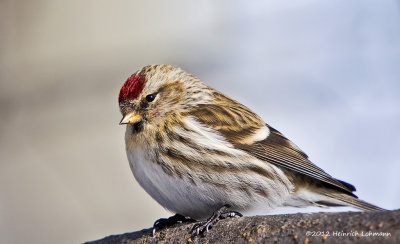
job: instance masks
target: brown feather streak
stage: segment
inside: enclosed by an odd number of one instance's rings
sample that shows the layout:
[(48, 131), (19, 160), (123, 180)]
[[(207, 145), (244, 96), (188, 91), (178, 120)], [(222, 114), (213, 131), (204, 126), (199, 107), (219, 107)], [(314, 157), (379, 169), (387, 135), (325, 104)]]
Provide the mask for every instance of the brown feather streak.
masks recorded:
[(260, 159), (266, 162), (301, 173), (316, 180), (319, 180), (337, 188), (339, 190), (351, 194), (354, 188), (340, 182), (309, 161), (307, 155), (295, 146), (285, 137), (278, 131), (267, 125), (270, 130), (270, 135), (264, 140), (251, 145), (240, 143), (241, 139), (248, 137), (253, 132), (266, 124), (255, 114), (251, 110), (220, 93), (216, 92), (215, 95), (216, 99), (212, 105), (208, 104), (207, 105), (199, 106), (191, 114), (199, 119), (205, 125), (218, 131), (230, 142), (237, 148), (243, 150)]

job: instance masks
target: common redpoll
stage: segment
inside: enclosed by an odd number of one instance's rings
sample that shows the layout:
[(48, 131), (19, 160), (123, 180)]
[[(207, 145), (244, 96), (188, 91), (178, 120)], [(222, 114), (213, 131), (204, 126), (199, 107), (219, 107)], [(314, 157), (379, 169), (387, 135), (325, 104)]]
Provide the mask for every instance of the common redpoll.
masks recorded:
[(168, 65), (151, 65), (143, 68), (132, 75), (121, 88), (119, 95), (119, 106), (123, 117), (120, 124), (127, 124), (125, 138), (126, 150), (131, 169), (137, 181), (160, 205), (182, 217), (188, 217), (198, 220), (203, 220), (218, 212), (219, 214), (204, 224), (207, 229), (220, 216), (225, 217), (258, 209), (270, 210), (282, 206), (304, 207), (309, 206), (352, 206), (362, 210), (381, 210), (381, 208), (360, 200), (352, 193), (356, 188), (352, 185), (334, 178), (312, 163), (304, 152), (280, 133), (264, 122), (259, 116), (243, 105), (223, 94), (211, 88), (197, 78), (179, 68)]

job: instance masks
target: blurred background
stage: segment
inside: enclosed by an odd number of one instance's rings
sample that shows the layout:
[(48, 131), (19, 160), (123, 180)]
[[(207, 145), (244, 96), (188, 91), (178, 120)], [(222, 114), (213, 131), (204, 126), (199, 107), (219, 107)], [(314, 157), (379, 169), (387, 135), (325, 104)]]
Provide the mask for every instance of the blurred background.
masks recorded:
[(117, 102), (118, 91), (129, 75), (146, 64), (165, 63), (180, 66), (212, 86), (250, 107), (304, 150), (316, 164), (334, 176), (356, 185), (358, 197), (388, 209), (400, 208), (400, 186), (399, 181), (400, 159), (400, 1), (319, 1), (315, 0), (283, 1), (208, 0), (195, 2), (182, 0), (158, 1), (118, 1), (0, 0), (0, 243), (77, 243), (101, 238), (107, 235), (134, 231), (150, 227), (156, 219), (171, 215), (147, 195), (133, 178), (124, 150), (124, 126), (117, 125), (121, 118)]

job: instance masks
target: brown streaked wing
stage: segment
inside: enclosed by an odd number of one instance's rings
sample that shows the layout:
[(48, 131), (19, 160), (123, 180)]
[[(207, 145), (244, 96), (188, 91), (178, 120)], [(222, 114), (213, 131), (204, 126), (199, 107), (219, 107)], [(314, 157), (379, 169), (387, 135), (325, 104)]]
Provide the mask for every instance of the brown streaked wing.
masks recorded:
[(279, 132), (268, 125), (266, 125), (270, 130), (270, 135), (264, 140), (256, 142), (252, 144), (246, 144), (242, 143), (242, 139), (247, 137), (258, 129), (265, 125), (261, 118), (260, 118), (248, 108), (219, 93), (218, 101), (212, 104), (206, 104), (198, 106), (191, 114), (199, 119), (203, 123), (209, 127), (218, 131), (237, 148), (243, 150), (259, 159), (277, 166), (286, 168), (305, 175), (317, 180), (324, 182), (351, 194), (356, 189), (350, 184), (344, 184), (340, 181), (334, 178), (308, 160), (308, 156), (294, 144)]
[(308, 156), (289, 140), (283, 136), (280, 132), (267, 125), (271, 133), (266, 139), (252, 144), (243, 144), (232, 142), (236, 147), (241, 149), (262, 160), (281, 167), (284, 167), (297, 172), (337, 187), (347, 192), (351, 193), (356, 189), (351, 185), (346, 183), (346, 185), (337, 180), (308, 160)]

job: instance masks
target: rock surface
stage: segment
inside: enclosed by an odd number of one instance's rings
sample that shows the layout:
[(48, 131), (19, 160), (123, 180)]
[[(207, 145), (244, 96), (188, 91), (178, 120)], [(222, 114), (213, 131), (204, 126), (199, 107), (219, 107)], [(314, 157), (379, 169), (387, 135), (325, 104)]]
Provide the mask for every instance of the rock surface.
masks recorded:
[(135, 232), (109, 236), (97, 241), (87, 242), (91, 244), (134, 243), (306, 243), (400, 243), (400, 210), (394, 210), (392, 211), (358, 212), (324, 213), (280, 215), (264, 216), (245, 217), (223, 220), (219, 221), (209, 232), (201, 236), (195, 236), (189, 233), (194, 224), (177, 224), (167, 229), (161, 230), (153, 237), (150, 228)]

